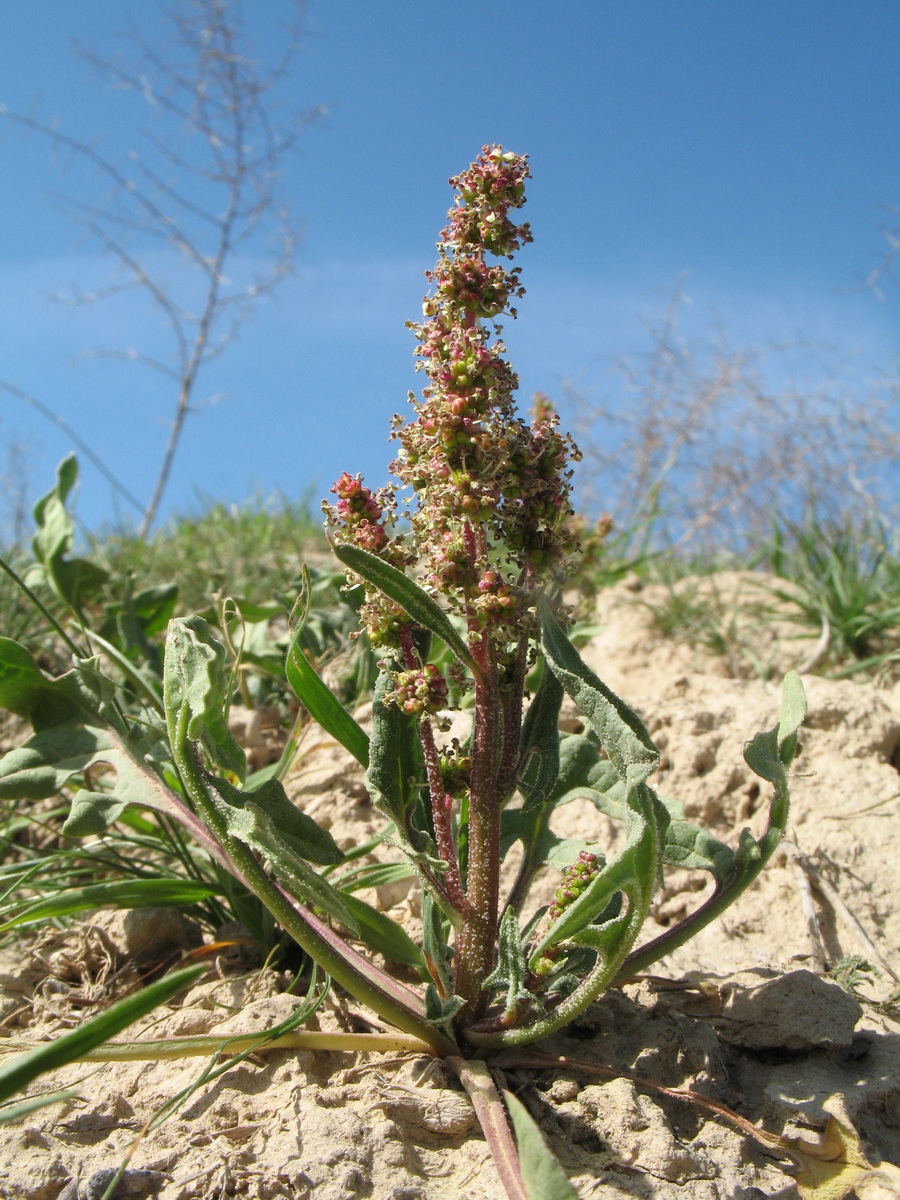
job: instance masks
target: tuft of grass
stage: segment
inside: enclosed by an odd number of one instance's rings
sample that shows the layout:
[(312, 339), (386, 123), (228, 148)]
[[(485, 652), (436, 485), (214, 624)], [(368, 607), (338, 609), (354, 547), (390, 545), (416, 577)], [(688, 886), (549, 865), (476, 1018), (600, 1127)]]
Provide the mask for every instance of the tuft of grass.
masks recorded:
[(308, 498), (292, 502), (283, 497), (270, 502), (258, 495), (241, 505), (207, 500), (196, 514), (182, 514), (145, 541), (133, 530), (112, 530), (88, 537), (92, 559), (107, 570), (114, 581), (132, 575), (142, 589), (176, 582), (179, 590), (178, 610), (182, 612), (199, 612), (223, 593), (242, 596), (261, 604), (285, 594), (295, 596), (299, 592), (302, 561), (327, 556), (328, 548), (321, 521)]
[(833, 519), (821, 519), (812, 511), (800, 525), (783, 520), (776, 522), (763, 560), (784, 583), (770, 587), (771, 595), (779, 602), (781, 615), (813, 629), (829, 629), (828, 653), (824, 663), (833, 674), (846, 675), (883, 668), (890, 662), (900, 660), (900, 562), (896, 542), (878, 520), (847, 515)]
[[(108, 530), (83, 538), (83, 557), (75, 561), (90, 571), (91, 588), (74, 607), (46, 579), (34, 576), (34, 557), (22, 549), (11, 564), (59, 624), (55, 632), (12, 576), (0, 572), (0, 633), (28, 645), (43, 671), (53, 678), (65, 669), (64, 633), (102, 654), (105, 669), (128, 684), (122, 696), (130, 715), (152, 725), (160, 720), (154, 702), (160, 691), (165, 628), (170, 617), (201, 609), (244, 665), (236, 680), (237, 694), (246, 706), (269, 705), (280, 715), (286, 741), (283, 758), (266, 773), (287, 771), (307, 716), (298, 709), (284, 677), (291, 612), (304, 585), (304, 565), (321, 561), (325, 569), (305, 569), (310, 608), (300, 647), (320, 669), (326, 666), (346, 703), (356, 704), (371, 688), (375, 666), (364, 639), (350, 643), (359, 598), (347, 592), (343, 572), (334, 571), (320, 520), (309, 501), (266, 501), (259, 496), (240, 506), (210, 501), (200, 512), (177, 517), (146, 541), (129, 529)], [(111, 904), (119, 887), (132, 904), (134, 887), (187, 887), (178, 903), (211, 930), (237, 917), (268, 951), (281, 942), (267, 911), (229, 877), (223, 882), (219, 868), (164, 817), (125, 813), (116, 832), (86, 843), (60, 833), (68, 805), (43, 802), (28, 805), (5, 801), (0, 806), (0, 937), (29, 922), (30, 905), (46, 899), (52, 910), (37, 916), (60, 926), (79, 912), (98, 905), (88, 883), (108, 888)], [(3, 711), (0, 736), (8, 749), (24, 734), (25, 722)]]

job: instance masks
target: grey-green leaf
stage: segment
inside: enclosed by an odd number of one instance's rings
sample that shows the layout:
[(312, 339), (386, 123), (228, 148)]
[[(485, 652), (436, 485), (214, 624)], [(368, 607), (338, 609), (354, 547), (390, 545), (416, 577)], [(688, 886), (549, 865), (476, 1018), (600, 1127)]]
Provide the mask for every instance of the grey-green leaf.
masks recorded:
[(533, 996), (524, 986), (527, 966), (522, 937), (516, 913), (512, 907), (507, 907), (501, 920), (499, 931), (499, 943), (497, 963), (493, 971), (483, 982), (483, 988), (504, 988), (506, 993), (504, 1007), (507, 1014), (514, 1013), (522, 1000), (534, 1000)]
[(579, 1200), (578, 1194), (569, 1181), (558, 1161), (549, 1149), (537, 1125), (520, 1102), (509, 1092), (505, 1092), (504, 1097), (512, 1122), (516, 1138), (522, 1176), (528, 1200)]
[(545, 598), (540, 596), (538, 603), (542, 634), (542, 648), (548, 664), (567, 693), (575, 702), (594, 727), (606, 752), (623, 779), (630, 768), (639, 770), (641, 778), (646, 779), (658, 766), (659, 754), (649, 734), (637, 715), (605, 686), (583, 661), (562, 627), (553, 615)]
[(405, 836), (408, 830), (410, 810), (416, 798), (416, 786), (419, 780), (419, 745), (415, 719), (400, 710), (396, 704), (385, 702), (385, 696), (394, 688), (390, 674), (384, 670), (379, 674), (373, 697), (372, 732), (369, 744), (369, 763), (365, 778), (366, 785), (376, 806), (395, 823), (401, 836)]
[(699, 827), (682, 820), (673, 820), (668, 826), (663, 860), (670, 865), (687, 869), (700, 869), (710, 871), (720, 884), (731, 878), (734, 867), (734, 851)]
[[(250, 802), (248, 795), (239, 792), (220, 780), (208, 779), (207, 785), (218, 793), (218, 810), (225, 823), (228, 834), (269, 860), (271, 871), (287, 889), (304, 903), (322, 909), (345, 926), (355, 934), (359, 932), (356, 919), (344, 896), (325, 879), (312, 869), (298, 850), (295, 840), (283, 834), (276, 821), (263, 806)], [(232, 804), (227, 797), (241, 797), (242, 804)]]
[(23, 745), (9, 752), (0, 762), (0, 799), (41, 799), (53, 796), (89, 769), (101, 766), (112, 768), (114, 775), (103, 775), (110, 787), (104, 792), (80, 791), (76, 793), (71, 816), (63, 830), (69, 837), (102, 832), (129, 803), (171, 812), (172, 797), (156, 775), (132, 754), (115, 730), (70, 722), (39, 731)]
[(210, 635), (208, 623), (202, 617), (192, 616), (171, 621), (168, 628), (164, 670), (164, 700), (172, 734), (175, 717), (185, 707), (188, 712), (187, 738), (201, 743), (218, 767), (234, 772), (242, 780), (246, 772), (246, 759), (243, 751), (229, 731), (225, 717), (229, 686), (225, 668), (225, 647)]
[(320, 865), (335, 865), (344, 861), (345, 855), (339, 848), (330, 832), (321, 826), (290, 801), (282, 783), (276, 779), (270, 779), (253, 791), (240, 790), (223, 779), (215, 779), (214, 786), (219, 795), (234, 809), (258, 810), (293, 852), (305, 860)]
[(560, 774), (560, 733), (558, 727), (559, 714), (564, 691), (555, 674), (550, 669), (545, 669), (536, 694), (523, 720), (520, 759), (521, 764), (519, 786), (524, 799), (525, 810), (541, 804), (552, 795)]

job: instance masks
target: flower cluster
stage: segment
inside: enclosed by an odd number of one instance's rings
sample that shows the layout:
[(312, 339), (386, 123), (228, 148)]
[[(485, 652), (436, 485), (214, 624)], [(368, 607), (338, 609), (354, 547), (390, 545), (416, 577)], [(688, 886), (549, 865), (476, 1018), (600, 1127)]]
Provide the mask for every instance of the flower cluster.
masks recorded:
[(448, 599), (478, 629), (492, 628), (500, 642), (520, 626), (534, 574), (559, 564), (570, 510), (567, 462), (578, 455), (571, 441), (558, 433), (556, 416), (548, 404), (530, 426), (515, 414), (513, 396), (519, 380), (504, 357), (506, 347), (484, 326), (509, 308), (510, 299), (523, 294), (517, 270), (486, 263), (485, 255), (507, 257), (532, 238), (527, 224), (515, 225), (509, 214), (524, 205), (524, 182), (529, 174), (526, 157), (487, 146), (469, 169), (450, 181), (459, 194), (439, 244), (439, 264), (427, 275), (434, 292), (424, 302), (425, 323), (413, 326), (420, 344), (418, 365), (430, 380), (419, 401), (413, 400), (417, 418), (407, 423), (395, 417), (395, 435), (402, 447), (392, 469), (401, 482), (413, 488), (418, 498), (410, 518), (429, 590)]
[[(577, 860), (564, 871), (561, 881), (546, 915), (546, 922), (548, 926), (558, 919), (586, 889), (602, 868), (603, 862), (599, 856), (586, 851), (581, 851)], [(560, 954), (560, 945), (554, 945), (545, 950), (535, 966), (534, 973), (539, 978), (549, 975), (556, 967)]]
[(448, 686), (438, 667), (431, 663), (426, 663), (424, 667), (397, 672), (393, 677), (395, 688), (384, 697), (385, 701), (396, 704), (407, 714), (414, 715), (434, 714), (446, 707), (448, 700)]
[(585, 890), (601, 869), (603, 863), (598, 856), (586, 851), (580, 851), (577, 860), (564, 871), (560, 885), (555, 894), (554, 901), (547, 913), (550, 922), (555, 921)]
[(384, 497), (378, 497), (367, 487), (363, 485), (359, 474), (352, 476), (345, 471), (330, 490), (338, 496), (337, 504), (328, 510), (333, 514), (333, 524), (339, 531), (339, 540), (351, 541), (358, 546), (376, 553), (384, 549), (389, 540), (383, 523), (385, 512)]
[[(393, 488), (389, 486), (374, 492), (362, 483), (361, 476), (344, 472), (330, 490), (338, 497), (334, 505), (323, 502), (323, 509), (335, 543), (349, 543), (378, 555), (398, 567), (408, 566), (409, 558), (402, 540), (389, 538), (387, 530), (394, 522), (395, 501)], [(360, 611), (360, 619), (372, 645), (392, 647), (396, 644), (396, 631), (403, 614), (399, 607), (378, 591), (366, 587), (366, 601)], [(351, 583), (360, 582), (355, 577), (351, 577)]]

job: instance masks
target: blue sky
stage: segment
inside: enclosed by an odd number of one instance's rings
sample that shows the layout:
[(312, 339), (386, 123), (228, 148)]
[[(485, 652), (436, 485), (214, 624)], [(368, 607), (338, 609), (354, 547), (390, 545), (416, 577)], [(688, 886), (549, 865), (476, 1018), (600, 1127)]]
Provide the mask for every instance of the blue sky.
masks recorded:
[[(894, 0), (573, 0), (491, 0), (309, 0), (304, 49), (279, 99), (294, 109), (325, 105), (329, 115), (305, 133), (281, 185), (304, 230), (293, 277), (257, 309), (233, 348), (203, 376), (162, 514), (192, 507), (199, 493), (238, 502), (254, 491), (323, 495), (341, 470), (362, 471), (373, 485), (386, 481), (389, 419), (417, 384), (408, 319), (415, 319), (451, 196), (447, 181), (489, 141), (529, 154), (533, 173), (526, 210), (536, 241), (519, 255), (527, 294), (504, 335), (526, 399), (537, 388), (559, 397), (567, 380), (589, 396), (615, 397), (614, 358), (646, 349), (645, 321), (663, 307), (680, 277), (692, 302), (685, 313), (689, 331), (723, 326), (734, 345), (804, 338), (827, 344), (860, 380), (888, 370), (897, 357), (898, 292), (881, 302), (858, 285), (882, 253), (885, 206), (900, 204), (900, 8)], [(58, 412), (140, 499), (152, 492), (174, 402), (161, 380), (135, 366), (83, 357), (97, 346), (159, 347), (153, 316), (137, 300), (74, 310), (46, 299), (58, 289), (99, 287), (110, 269), (100, 253), (58, 210), (53, 196), (66, 190), (90, 200), (92, 185), (39, 137), (13, 132), (3, 142), (4, 221), (0, 225), (0, 377)], [(152, 0), (36, 0), (7, 2), (0, 7), (0, 103), (56, 122), (60, 130), (118, 153), (148, 115), (140, 98), (108, 90), (71, 51), (73, 36), (103, 55), (115, 51), (130, 12), (151, 42), (162, 33), (162, 17)], [(71, 447), (65, 435), (13, 396), (0, 392), (0, 438), (24, 447), (33, 500), (51, 484), (55, 465)], [(77, 515), (94, 528), (124, 513), (101, 476), (85, 462)], [(276, 54), (282, 0), (245, 6), (262, 58)], [(165, 275), (169, 261), (151, 247), (151, 263)]]

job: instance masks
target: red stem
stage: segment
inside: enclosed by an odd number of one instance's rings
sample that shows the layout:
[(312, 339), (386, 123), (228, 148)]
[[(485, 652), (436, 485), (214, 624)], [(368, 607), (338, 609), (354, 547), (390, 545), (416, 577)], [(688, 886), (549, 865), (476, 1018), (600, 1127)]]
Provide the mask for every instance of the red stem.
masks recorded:
[(430, 720), (424, 719), (420, 723), (420, 734), (425, 757), (432, 812), (438, 852), (441, 858), (446, 864), (444, 875), (444, 887), (447, 898), (455, 909), (461, 913), (470, 908), (461, 880), (456, 847), (452, 835), (450, 816), (452, 805), (452, 796), (445, 793), (441, 776), (438, 752)]
[[(457, 1017), (457, 1027), (463, 1030), (483, 1016), (487, 1000), (481, 984), (493, 967), (498, 922), (499, 892), (500, 798), (498, 794), (498, 755), (501, 715), (497, 668), (490, 639), (474, 618), (469, 621), (469, 643), (472, 654), (481, 669), (481, 678), (476, 681), (469, 805), (467, 877), (467, 896), (471, 909), (464, 915), (456, 946), (455, 992), (467, 1001)], [(474, 563), (487, 562), (487, 538), (484, 529), (467, 526), (465, 530), (466, 545)]]

